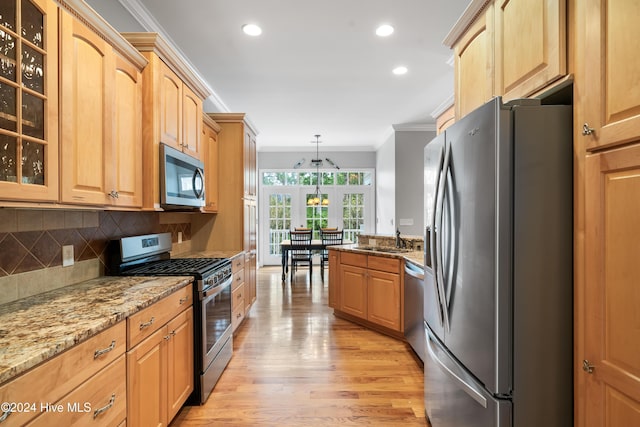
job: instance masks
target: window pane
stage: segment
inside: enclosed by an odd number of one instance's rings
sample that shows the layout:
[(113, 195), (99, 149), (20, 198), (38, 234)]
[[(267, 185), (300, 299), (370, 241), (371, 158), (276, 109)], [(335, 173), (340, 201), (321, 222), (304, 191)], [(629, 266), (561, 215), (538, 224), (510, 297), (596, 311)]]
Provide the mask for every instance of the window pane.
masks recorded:
[(337, 180), (337, 185), (346, 185), (347, 181), (347, 174), (344, 172), (339, 172), (338, 174), (337, 172), (337, 177), (336, 182)]
[(365, 172), (363, 176), (363, 185), (371, 186), (372, 184), (372, 173), (370, 172)]
[(1, 128), (16, 132), (17, 131), (16, 104), (16, 88), (0, 83), (0, 128)]
[(299, 184), (302, 185), (312, 185), (312, 174), (308, 172), (303, 172), (299, 174)]
[(3, 0), (0, 4), (0, 25), (12, 30), (15, 31), (16, 15), (16, 4), (15, 0)]
[(17, 145), (16, 138), (0, 134), (0, 181), (17, 182), (17, 160), (16, 162), (17, 154)]
[(298, 177), (298, 173), (296, 172), (287, 172), (285, 181), (286, 185), (297, 185)]
[(28, 47), (24, 47), (22, 51), (22, 61), (21, 65), (22, 73), (22, 83), (24, 87), (28, 88), (40, 93), (44, 93), (44, 85), (43, 68), (44, 58), (42, 54)]
[(322, 175), (322, 185), (333, 185), (334, 183), (334, 173), (332, 172), (323, 172)]
[(45, 148), (43, 144), (35, 143), (36, 142), (23, 141), (22, 146), (23, 146), (22, 157), (22, 182), (31, 184), (44, 185), (44, 154)]
[(26, 41), (27, 40), (41, 48), (43, 47), (43, 14), (28, 0), (22, 0), (22, 35)]
[(23, 134), (44, 140), (44, 100), (40, 99), (23, 91), (22, 120), (22, 130)]
[(15, 47), (16, 45), (15, 40), (11, 35), (0, 29), (0, 75), (5, 78), (14, 82), (17, 82), (16, 71), (16, 51)]

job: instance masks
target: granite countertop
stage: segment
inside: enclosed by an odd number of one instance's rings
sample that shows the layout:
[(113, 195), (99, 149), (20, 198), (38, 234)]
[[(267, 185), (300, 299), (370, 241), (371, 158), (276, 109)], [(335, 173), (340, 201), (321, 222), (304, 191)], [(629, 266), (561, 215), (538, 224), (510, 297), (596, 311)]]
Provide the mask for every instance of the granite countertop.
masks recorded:
[(347, 252), (353, 252), (390, 258), (398, 258), (407, 260), (420, 267), (424, 268), (424, 253), (421, 251), (393, 252), (386, 252), (382, 250), (374, 250), (369, 246), (362, 246), (358, 244), (350, 244), (346, 245), (340, 245), (330, 246), (331, 249)]
[(5, 304), (0, 305), (0, 384), (110, 327), (136, 312), (150, 305), (192, 282), (193, 278), (189, 276), (159, 277), (113, 277), (105, 276)]

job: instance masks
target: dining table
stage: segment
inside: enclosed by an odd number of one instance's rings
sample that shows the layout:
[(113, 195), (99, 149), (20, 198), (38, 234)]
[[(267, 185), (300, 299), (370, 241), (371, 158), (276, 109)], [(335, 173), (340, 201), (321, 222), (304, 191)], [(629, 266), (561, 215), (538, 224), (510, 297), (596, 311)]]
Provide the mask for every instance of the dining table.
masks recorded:
[[(292, 245), (290, 238), (281, 241), (280, 245), (282, 257), (281, 264), (282, 262), (282, 281), (286, 281), (286, 276), (288, 272), (288, 255), (289, 251), (295, 248), (297, 250), (303, 249), (304, 250), (324, 250), (328, 245), (323, 243), (321, 239), (312, 239), (309, 244), (298, 244)], [(344, 239), (342, 244), (351, 244), (352, 242), (346, 239)]]

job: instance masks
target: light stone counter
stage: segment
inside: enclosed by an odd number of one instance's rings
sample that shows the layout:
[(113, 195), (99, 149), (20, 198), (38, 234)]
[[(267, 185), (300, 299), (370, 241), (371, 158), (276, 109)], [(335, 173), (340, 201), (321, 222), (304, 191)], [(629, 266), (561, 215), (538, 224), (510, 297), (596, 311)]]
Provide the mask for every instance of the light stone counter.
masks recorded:
[(368, 246), (364, 246), (360, 244), (351, 244), (347, 245), (339, 245), (331, 246), (328, 248), (339, 251), (360, 253), (382, 257), (404, 259), (420, 267), (424, 267), (424, 255), (422, 251), (418, 251), (392, 252), (384, 252), (384, 247), (380, 247), (379, 250), (375, 250)]
[(101, 277), (12, 302), (0, 306), (0, 384), (5, 382), (31, 368), (110, 327), (136, 312), (150, 305), (192, 282), (193, 278), (189, 276), (179, 277)]

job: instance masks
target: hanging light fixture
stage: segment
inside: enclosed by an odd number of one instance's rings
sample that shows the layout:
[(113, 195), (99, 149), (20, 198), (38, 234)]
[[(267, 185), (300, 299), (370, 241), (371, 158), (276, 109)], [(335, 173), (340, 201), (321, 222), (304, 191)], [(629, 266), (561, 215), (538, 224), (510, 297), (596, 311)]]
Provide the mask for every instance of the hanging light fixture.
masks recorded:
[(329, 198), (323, 198), (319, 186), (320, 178), (319, 167), (323, 164), (322, 160), (319, 156), (319, 137), (322, 135), (316, 134), (316, 141), (310, 141), (316, 144), (316, 158), (311, 160), (311, 164), (316, 166), (316, 186), (315, 191), (313, 195), (307, 199), (307, 206), (329, 206)]

